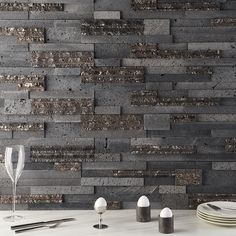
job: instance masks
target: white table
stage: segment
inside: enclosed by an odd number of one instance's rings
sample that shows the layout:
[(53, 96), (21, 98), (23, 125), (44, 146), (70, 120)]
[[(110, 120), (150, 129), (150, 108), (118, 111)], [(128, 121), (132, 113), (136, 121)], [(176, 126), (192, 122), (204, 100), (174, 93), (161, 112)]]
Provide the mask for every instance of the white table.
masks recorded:
[[(97, 230), (92, 227), (98, 220), (97, 214), (93, 211), (89, 210), (77, 210), (73, 211), (23, 211), (17, 213), (24, 216), (23, 220), (17, 222), (17, 224), (30, 223), (30, 222), (54, 219), (70, 217), (75, 217), (77, 221), (65, 223), (61, 225), (57, 228), (51, 229), (46, 228), (27, 232), (19, 234), (17, 235), (40, 236), (88, 236), (92, 235), (105, 236), (148, 236), (161, 235), (158, 230), (158, 218), (159, 210), (152, 210), (152, 221), (148, 223), (138, 223), (135, 219), (135, 210), (119, 210), (107, 211), (104, 215), (104, 223), (109, 225), (109, 229)], [(224, 227), (212, 225), (201, 221), (195, 216), (195, 211), (185, 210), (174, 210), (175, 219), (174, 223), (175, 225), (175, 233), (171, 235), (190, 236), (236, 236), (236, 227)], [(0, 236), (16, 235), (9, 227), (14, 223), (5, 222), (2, 218), (10, 213), (2, 210), (0, 213)]]

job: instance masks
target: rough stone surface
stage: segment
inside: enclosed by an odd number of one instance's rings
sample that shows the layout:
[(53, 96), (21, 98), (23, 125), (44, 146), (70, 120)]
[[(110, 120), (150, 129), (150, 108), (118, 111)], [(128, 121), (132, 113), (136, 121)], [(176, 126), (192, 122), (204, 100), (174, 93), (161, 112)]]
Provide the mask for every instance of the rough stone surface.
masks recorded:
[(91, 52), (76, 52), (78, 51), (72, 52), (58, 52), (60, 51), (45, 52), (33, 51), (32, 54), (32, 63), (34, 67), (58, 67), (62, 68), (73, 67), (78, 67), (86, 65), (91, 66), (94, 64), (94, 60), (93, 55)]
[(49, 3), (27, 3), (21, 2), (23, 3), (17, 2), (3, 2), (1, 3), (0, 4), (0, 11), (62, 11), (63, 9), (63, 4)]
[(16, 84), (18, 89), (21, 90), (40, 91), (44, 91), (45, 89), (45, 78), (44, 76), (32, 75), (0, 75), (0, 83), (15, 84)]
[(144, 82), (144, 69), (142, 68), (136, 67), (138, 68), (132, 67), (90, 67), (86, 68), (81, 69), (81, 79), (82, 83), (137, 83)]
[(122, 115), (124, 116), (116, 115), (95, 115), (93, 116), (85, 115), (81, 117), (81, 128), (87, 130), (118, 130), (116, 129), (123, 130), (138, 130), (143, 129), (143, 120), (142, 116), (134, 115)]
[(0, 30), (0, 36), (12, 36), (16, 37), (19, 41), (31, 42), (40, 43), (44, 43), (44, 29), (42, 28), (38, 28), (20, 27), (1, 27)]
[(67, 115), (84, 114), (88, 114), (93, 113), (94, 107), (93, 100), (84, 98), (85, 99), (50, 99), (44, 98), (40, 99), (33, 99), (32, 104), (32, 113), (36, 115), (48, 115), (52, 114)]
[(153, 207), (194, 208), (201, 202), (216, 200), (235, 200), (236, 164), (235, 158), (236, 148), (236, 70), (235, 64), (236, 50), (236, 4), (231, 0), (95, 0), (1, 0), (0, 5), (0, 181), (1, 209), (8, 210), (11, 202), (11, 182), (5, 170), (4, 161), (5, 146), (24, 144), (26, 156), (25, 168), (18, 182), (19, 205), (17, 209), (92, 209), (96, 198), (101, 195), (106, 198), (110, 209), (136, 207), (137, 196), (148, 195)]
[(58, 163), (71, 162), (77, 162), (83, 160), (90, 160), (94, 158), (94, 147), (88, 146), (81, 147), (79, 146), (66, 146), (62, 147), (58, 146), (32, 146), (31, 149), (31, 158), (33, 162), (54, 162)]
[(105, 20), (89, 20), (83, 21), (81, 27), (82, 35), (105, 35), (109, 36), (116, 35), (142, 35), (144, 32), (144, 22), (141, 20), (109, 20), (103, 19)]
[(183, 2), (175, 2), (171, 3), (160, 2), (157, 0), (132, 0), (131, 5), (134, 10), (155, 10), (174, 11), (179, 10), (184, 11), (182, 10), (199, 11), (218, 10), (221, 8), (220, 7), (219, 3), (209, 2), (210, 1), (203, 2), (197, 3), (199, 2), (193, 2), (189, 1)]

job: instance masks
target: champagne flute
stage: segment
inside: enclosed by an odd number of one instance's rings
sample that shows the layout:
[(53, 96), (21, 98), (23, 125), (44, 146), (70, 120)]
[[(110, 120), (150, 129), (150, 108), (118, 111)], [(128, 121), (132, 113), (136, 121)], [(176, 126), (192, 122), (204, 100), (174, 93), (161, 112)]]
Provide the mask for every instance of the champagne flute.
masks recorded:
[[(24, 146), (22, 145), (16, 145), (14, 146), (6, 147), (5, 154), (5, 167), (8, 174), (12, 182), (13, 191), (12, 206), (12, 215), (10, 216), (5, 217), (4, 220), (7, 221), (14, 222), (24, 217), (17, 215), (15, 215), (16, 195), (16, 186), (19, 179), (22, 173), (24, 167), (25, 157), (25, 153)], [(18, 157), (17, 164), (15, 170), (14, 167), (12, 157), (13, 151), (17, 151), (18, 153)]]
[(94, 228), (99, 229), (103, 229), (108, 228), (108, 226), (104, 224), (102, 224), (102, 215), (107, 209), (107, 203), (105, 199), (101, 197), (97, 199), (94, 205), (95, 212), (96, 211), (99, 215), (99, 223), (93, 226)]

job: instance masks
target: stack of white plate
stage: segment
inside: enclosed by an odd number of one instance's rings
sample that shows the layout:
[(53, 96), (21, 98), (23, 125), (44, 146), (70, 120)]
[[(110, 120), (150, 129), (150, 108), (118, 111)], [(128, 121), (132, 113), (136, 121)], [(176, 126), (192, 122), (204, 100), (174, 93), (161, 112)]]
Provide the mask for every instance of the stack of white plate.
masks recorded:
[[(197, 217), (202, 220), (208, 223), (225, 226), (236, 226), (236, 202), (219, 201), (215, 201), (213, 202), (209, 202), (201, 204), (197, 207)], [(211, 208), (208, 204), (212, 204), (212, 205), (216, 206), (215, 209)]]

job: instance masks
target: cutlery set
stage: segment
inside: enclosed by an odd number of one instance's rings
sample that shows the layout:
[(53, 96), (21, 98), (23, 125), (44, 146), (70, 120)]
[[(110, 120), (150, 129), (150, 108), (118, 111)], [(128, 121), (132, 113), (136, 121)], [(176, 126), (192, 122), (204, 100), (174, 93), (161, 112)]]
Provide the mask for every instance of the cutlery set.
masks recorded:
[(11, 226), (11, 230), (15, 230), (15, 233), (21, 233), (32, 230), (42, 228), (55, 228), (61, 224), (67, 222), (75, 221), (77, 219), (73, 218), (67, 218), (63, 219), (53, 220), (48, 221), (34, 222), (36, 223), (23, 224), (19, 225)]

